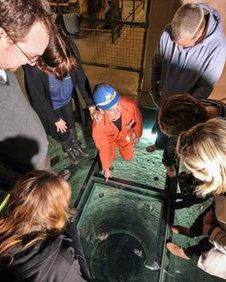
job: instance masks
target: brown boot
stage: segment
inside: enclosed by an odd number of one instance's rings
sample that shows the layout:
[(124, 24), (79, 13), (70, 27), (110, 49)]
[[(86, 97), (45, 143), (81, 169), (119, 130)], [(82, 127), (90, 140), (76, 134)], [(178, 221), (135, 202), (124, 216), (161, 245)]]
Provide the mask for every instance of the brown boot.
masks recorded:
[(166, 245), (168, 250), (174, 255), (180, 257), (184, 259), (189, 260), (189, 259), (186, 255), (182, 247), (179, 246), (173, 243), (169, 242)]
[(146, 147), (146, 151), (150, 153), (154, 152), (154, 151), (158, 149), (156, 148), (155, 144), (152, 144)]
[(70, 138), (72, 142), (73, 146), (73, 149), (78, 152), (80, 153), (78, 154), (80, 154), (82, 158), (87, 158), (89, 157), (89, 153), (83, 148), (82, 149), (81, 144), (79, 140), (78, 139), (77, 134), (75, 129), (69, 129)]
[(189, 228), (178, 225), (174, 225), (171, 227), (171, 231), (176, 234), (179, 234), (184, 235), (190, 237), (189, 230)]

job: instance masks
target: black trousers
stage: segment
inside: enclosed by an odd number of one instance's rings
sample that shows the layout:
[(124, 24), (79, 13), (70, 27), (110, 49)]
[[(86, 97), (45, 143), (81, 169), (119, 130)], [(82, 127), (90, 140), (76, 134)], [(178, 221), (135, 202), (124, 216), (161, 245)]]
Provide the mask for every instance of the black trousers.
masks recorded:
[[(199, 258), (203, 252), (208, 251), (213, 247), (213, 243), (209, 242), (208, 238), (204, 238), (200, 240), (198, 244), (192, 246), (185, 249), (184, 251), (187, 257), (189, 257), (192, 261), (193, 263), (197, 265)], [(212, 209), (214, 209), (214, 205), (212, 203), (206, 210), (197, 217), (195, 221), (189, 229), (189, 233), (191, 237), (194, 237), (203, 235), (203, 219), (208, 212)]]
[(165, 166), (169, 167), (174, 165), (176, 160), (176, 154), (175, 150), (177, 139), (174, 137), (170, 137), (161, 132), (161, 131), (158, 124), (158, 111), (156, 114), (155, 129), (156, 127), (157, 137), (155, 143), (156, 148), (161, 150), (162, 148), (163, 152), (163, 157), (162, 161)]
[(167, 137), (167, 138), (163, 153), (163, 157), (162, 161), (165, 166), (170, 167), (174, 165), (176, 161), (176, 147), (177, 139), (174, 137)]
[(71, 100), (69, 103), (64, 106), (60, 108), (55, 110), (58, 115), (66, 122), (67, 127), (67, 131), (63, 133), (59, 132), (57, 132), (57, 129), (55, 125), (54, 126), (55, 129), (54, 136), (52, 136), (56, 141), (60, 142), (64, 142), (68, 140), (70, 136), (69, 131), (69, 129), (73, 129), (75, 127), (74, 122), (73, 110)]

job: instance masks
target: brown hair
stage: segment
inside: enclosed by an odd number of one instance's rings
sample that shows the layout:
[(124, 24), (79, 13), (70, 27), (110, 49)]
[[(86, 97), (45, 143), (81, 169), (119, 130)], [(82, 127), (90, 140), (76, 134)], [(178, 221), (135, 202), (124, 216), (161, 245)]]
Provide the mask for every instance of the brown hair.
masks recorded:
[(178, 139), (177, 146), (177, 153), (182, 161), (184, 162), (185, 166), (193, 172), (199, 175), (204, 179), (206, 179), (205, 182), (197, 187), (196, 193), (201, 196), (204, 196), (210, 193), (222, 194), (226, 192), (226, 161), (225, 163), (226, 155), (226, 121), (218, 118), (214, 118), (216, 119), (211, 119), (204, 123), (201, 123), (195, 126), (188, 131), (181, 134)]
[(172, 21), (171, 25), (172, 33), (172, 40), (176, 41), (176, 42), (183, 38), (187, 37), (192, 39), (196, 37), (201, 30), (205, 27), (205, 18), (203, 9), (198, 5), (196, 4), (187, 3), (179, 8), (174, 15)]
[(193, 126), (199, 123), (207, 121), (207, 113), (205, 108), (199, 101), (188, 94), (176, 94), (165, 99), (160, 107), (158, 117), (158, 121), (161, 131), (166, 134), (170, 136), (178, 136), (181, 132), (189, 130)]
[(0, 27), (4, 29), (7, 34), (17, 42), (25, 37), (34, 23), (38, 21), (42, 22), (50, 33), (54, 31), (55, 27), (54, 26), (54, 18), (53, 14), (50, 9), (48, 2), (44, 0), (0, 0)]
[(15, 246), (20, 247), (22, 251), (26, 249), (39, 241), (43, 240), (51, 234), (58, 234), (64, 229), (68, 220), (68, 214), (67, 210), (71, 195), (71, 188), (67, 182), (55, 175), (45, 171), (33, 171), (24, 176), (16, 185), (12, 190), (10, 194), (9, 202), (6, 214), (0, 219), (0, 256), (3, 257), (8, 258), (10, 263), (13, 263), (14, 258), (10, 252)]
[(75, 53), (70, 42), (67, 37), (65, 37), (62, 33), (58, 32), (52, 37), (51, 37), (48, 45), (42, 56), (41, 56), (37, 62), (37, 67), (38, 67), (43, 71), (49, 73), (54, 73), (56, 77), (57, 78), (61, 80), (63, 80), (63, 79), (67, 74), (76, 69), (77, 63), (75, 57)]

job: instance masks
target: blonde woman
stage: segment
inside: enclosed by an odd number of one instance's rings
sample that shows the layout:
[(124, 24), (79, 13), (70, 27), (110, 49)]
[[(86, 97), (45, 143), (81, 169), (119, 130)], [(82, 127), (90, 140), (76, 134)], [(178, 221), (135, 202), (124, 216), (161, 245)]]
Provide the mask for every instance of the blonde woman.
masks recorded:
[(226, 279), (226, 190), (226, 121), (224, 120), (215, 118), (199, 124), (195, 126), (188, 131), (180, 135), (177, 145), (177, 152), (184, 164), (192, 173), (195, 177), (203, 182), (196, 189), (197, 194), (204, 197), (209, 194), (214, 195), (214, 205), (212, 205), (202, 214), (198, 217), (193, 225), (189, 228), (181, 226), (173, 226), (172, 231), (177, 234), (180, 234), (192, 237), (203, 235), (205, 236), (198, 244), (185, 249), (173, 243), (167, 243), (168, 250), (175, 255), (185, 259), (190, 259), (206, 272), (213, 275)]
[(68, 183), (57, 176), (44, 171), (34, 171), (23, 177), (17, 184), (11, 193), (8, 206), (6, 212), (0, 219), (0, 273), (1, 281), (36, 281), (34, 282), (63, 281), (69, 282), (76, 281), (87, 281), (89, 274), (88, 270), (75, 224), (69, 222), (68, 208), (71, 196), (71, 189)]

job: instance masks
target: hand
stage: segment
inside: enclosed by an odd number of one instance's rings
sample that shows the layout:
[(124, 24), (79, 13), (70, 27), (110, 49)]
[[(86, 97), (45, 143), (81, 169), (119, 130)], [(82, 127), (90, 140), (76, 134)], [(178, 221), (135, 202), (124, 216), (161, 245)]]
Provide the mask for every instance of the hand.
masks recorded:
[(102, 112), (96, 109), (96, 107), (92, 106), (94, 107), (91, 107), (89, 108), (91, 119), (94, 119), (99, 125), (102, 120), (103, 116)]
[(61, 119), (57, 122), (55, 122), (55, 124), (57, 128), (57, 132), (59, 132), (63, 133), (67, 131), (67, 127), (66, 122), (62, 119)]
[(211, 210), (207, 212), (203, 219), (203, 223), (206, 224), (212, 224), (213, 220), (214, 222), (215, 216), (213, 211), (211, 208)]
[(107, 182), (110, 177), (111, 179), (111, 172), (108, 168), (108, 170), (104, 170), (103, 172), (106, 182)]
[(204, 223), (203, 228), (203, 235), (208, 236), (209, 236), (209, 230), (212, 226), (213, 225), (209, 224)]
[(125, 126), (127, 130), (129, 130), (133, 128), (136, 122), (134, 121), (136, 120), (131, 120), (129, 124)]
[(133, 132), (131, 137), (131, 141), (132, 141), (134, 145), (138, 144), (140, 140), (140, 138), (136, 137), (136, 136), (135, 132)]
[(134, 144), (135, 145), (139, 143), (140, 142), (140, 138), (138, 138), (136, 137), (133, 142)]

